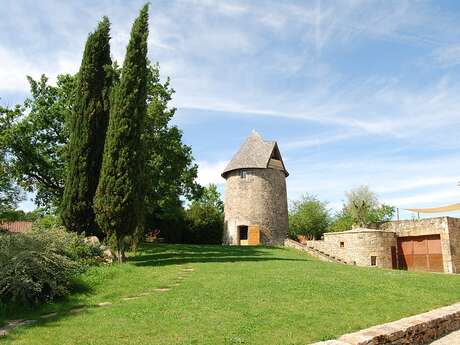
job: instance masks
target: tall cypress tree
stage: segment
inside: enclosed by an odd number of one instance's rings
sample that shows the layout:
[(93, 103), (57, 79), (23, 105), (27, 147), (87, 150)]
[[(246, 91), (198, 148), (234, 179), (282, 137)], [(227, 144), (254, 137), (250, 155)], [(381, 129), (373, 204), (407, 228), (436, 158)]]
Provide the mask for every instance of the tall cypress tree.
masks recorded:
[(107, 69), (111, 65), (110, 50), (110, 24), (108, 18), (104, 17), (95, 31), (89, 34), (85, 47), (81, 65), (77, 77), (74, 108), (69, 121), (70, 132), (69, 151), (69, 163), (61, 209), (61, 217), (67, 229), (78, 232), (84, 232), (88, 235), (102, 235), (101, 231), (96, 222), (93, 207), (93, 201), (98, 183), (102, 161), (105, 140), (109, 116), (109, 96), (111, 84), (110, 74)]
[(145, 160), (143, 154), (141, 137), (146, 111), (147, 85), (147, 48), (148, 26), (148, 5), (145, 5), (134, 22), (122, 69), (120, 84), (113, 91), (109, 123), (100, 178), (94, 202), (96, 217), (97, 222), (107, 235), (115, 234), (117, 241), (117, 251), (118, 261), (122, 263), (124, 251), (124, 236), (133, 233), (136, 228), (142, 221), (142, 211), (144, 198), (143, 175)]

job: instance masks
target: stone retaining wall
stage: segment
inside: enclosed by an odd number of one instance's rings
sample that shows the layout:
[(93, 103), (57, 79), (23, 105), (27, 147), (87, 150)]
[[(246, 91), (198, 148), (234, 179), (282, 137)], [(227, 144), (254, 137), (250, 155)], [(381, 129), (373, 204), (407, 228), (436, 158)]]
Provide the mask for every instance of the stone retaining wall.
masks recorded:
[(333, 249), (330, 243), (323, 240), (310, 240), (305, 243), (308, 247), (310, 247), (329, 254), (332, 253)]
[(326, 253), (351, 264), (355, 264), (359, 266), (371, 266), (372, 262), (371, 257), (375, 257), (375, 266), (385, 268), (392, 268), (392, 264), (391, 247), (396, 247), (396, 238), (394, 232), (372, 229), (361, 228), (343, 232), (327, 233), (324, 234), (324, 240), (316, 241), (307, 241), (306, 245)]
[(314, 343), (314, 345), (404, 345), (402, 344), (422, 345), (427, 344), (453, 331), (460, 329), (460, 302), (449, 306), (440, 308), (421, 314), (409, 317), (396, 321), (368, 328), (357, 332), (344, 335), (336, 340), (325, 341)]
[(292, 240), (288, 238), (289, 239), (285, 239), (284, 246), (295, 249), (304, 251), (311, 255), (312, 256), (317, 258), (323, 261), (332, 262), (338, 263), (337, 262), (337, 260), (333, 260), (332, 258), (326, 256), (319, 253), (296, 241)]

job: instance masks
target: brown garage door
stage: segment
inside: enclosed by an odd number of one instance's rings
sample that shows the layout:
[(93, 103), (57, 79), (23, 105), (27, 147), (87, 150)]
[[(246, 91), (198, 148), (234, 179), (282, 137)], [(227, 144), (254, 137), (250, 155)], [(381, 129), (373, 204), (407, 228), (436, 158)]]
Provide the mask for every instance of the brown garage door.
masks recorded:
[(443, 272), (443, 264), (441, 248), (440, 235), (427, 235), (423, 236), (398, 237), (398, 251), (399, 267), (402, 269), (406, 269), (410, 271), (420, 271)]

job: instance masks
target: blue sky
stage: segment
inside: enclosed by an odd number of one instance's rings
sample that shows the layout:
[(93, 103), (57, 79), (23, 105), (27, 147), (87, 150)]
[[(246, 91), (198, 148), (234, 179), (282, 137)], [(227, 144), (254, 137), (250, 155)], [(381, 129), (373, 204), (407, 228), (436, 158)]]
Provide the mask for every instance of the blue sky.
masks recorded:
[[(288, 195), (291, 200), (309, 192), (330, 203), (330, 208), (339, 209), (346, 190), (366, 183), (377, 193), (381, 201), (403, 208), (436, 206), (460, 201), (460, 188), (456, 184), (460, 179), (459, 139), (460, 109), (460, 3), (453, 1), (259, 1), (158, 1), (151, 1), (149, 58), (160, 63), (162, 76), (170, 76), (176, 92), (174, 103), (178, 108), (175, 123), (183, 129), (185, 142), (192, 146), (194, 155), (200, 166), (199, 182), (204, 183), (215, 182), (223, 191), (222, 169), (252, 129), (259, 131), (265, 138), (277, 140), (289, 172)], [(58, 73), (75, 73), (78, 69), (86, 36), (96, 25), (101, 16), (108, 15), (112, 23), (112, 52), (115, 59), (122, 61), (129, 35), (130, 25), (144, 1), (3, 1), (0, 10), (0, 103), (10, 105), (21, 101), (28, 93), (25, 75), (38, 76), (43, 72), (53, 80)], [(32, 207), (29, 201), (21, 205), (27, 209)]]

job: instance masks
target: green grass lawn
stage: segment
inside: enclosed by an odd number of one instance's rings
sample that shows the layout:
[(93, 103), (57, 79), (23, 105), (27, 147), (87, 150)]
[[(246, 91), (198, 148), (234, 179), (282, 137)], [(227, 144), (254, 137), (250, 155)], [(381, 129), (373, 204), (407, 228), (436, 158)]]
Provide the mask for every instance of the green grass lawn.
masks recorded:
[[(44, 313), (59, 311), (58, 316), (43, 320), (32, 326), (18, 328), (0, 343), (11, 344), (98, 344), (163, 344), (167, 345), (176, 344), (307, 344), (312, 341), (328, 339), (373, 325), (394, 320), (441, 306), (460, 301), (460, 276), (364, 268), (321, 262), (304, 253), (284, 248), (168, 245), (145, 245), (127, 264), (93, 268), (83, 276), (81, 291), (62, 301), (41, 307), (31, 312), (18, 311), (9, 318), (25, 317), (32, 318)], [(80, 304), (88, 306), (82, 313), (68, 314), (69, 309)], [(168, 287), (176, 281), (180, 284), (165, 292), (154, 292), (155, 288)], [(135, 296), (147, 292), (153, 293), (136, 299), (125, 301), (124, 297)], [(97, 308), (96, 303), (111, 301), (111, 306)], [(192, 267), (195, 271), (188, 273), (181, 271), (186, 267)]]

